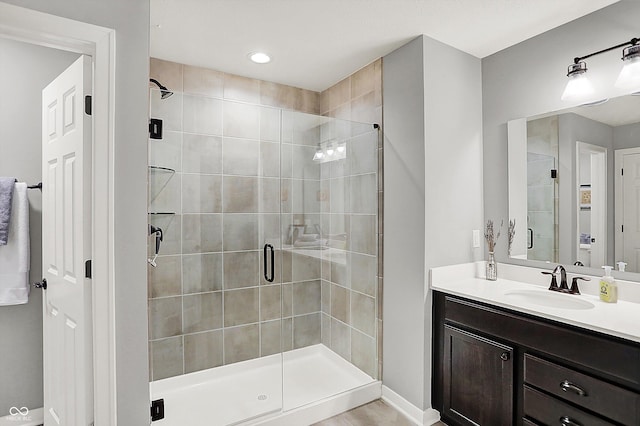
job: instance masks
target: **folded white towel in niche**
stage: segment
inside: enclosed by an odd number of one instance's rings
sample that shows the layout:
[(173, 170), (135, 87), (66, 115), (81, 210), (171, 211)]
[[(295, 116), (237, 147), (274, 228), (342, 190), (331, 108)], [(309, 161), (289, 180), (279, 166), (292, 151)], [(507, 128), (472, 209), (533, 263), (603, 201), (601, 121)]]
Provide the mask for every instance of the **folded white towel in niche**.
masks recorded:
[(12, 204), (11, 223), (10, 221), (8, 244), (0, 247), (0, 305), (14, 305), (27, 303), (30, 289), (29, 282), (30, 256), (29, 217), (29, 205), (27, 195), (27, 183), (20, 182), (15, 184)]

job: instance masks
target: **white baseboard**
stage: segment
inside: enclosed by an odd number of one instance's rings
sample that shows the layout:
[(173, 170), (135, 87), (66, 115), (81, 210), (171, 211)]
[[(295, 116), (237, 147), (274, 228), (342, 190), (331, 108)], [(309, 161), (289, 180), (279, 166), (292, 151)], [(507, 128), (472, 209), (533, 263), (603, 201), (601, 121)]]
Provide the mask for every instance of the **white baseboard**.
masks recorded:
[(423, 411), (389, 388), (383, 385), (382, 388), (382, 399), (411, 420), (415, 425), (422, 426), (432, 425), (440, 421), (440, 413), (436, 410), (432, 408)]

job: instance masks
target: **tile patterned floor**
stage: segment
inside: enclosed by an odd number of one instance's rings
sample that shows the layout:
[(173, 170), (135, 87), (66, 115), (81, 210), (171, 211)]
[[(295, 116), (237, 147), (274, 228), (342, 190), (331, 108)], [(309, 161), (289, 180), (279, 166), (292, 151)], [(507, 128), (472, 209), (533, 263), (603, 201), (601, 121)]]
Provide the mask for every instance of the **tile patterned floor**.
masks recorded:
[[(408, 426), (415, 426), (414, 423), (392, 407), (381, 400), (377, 400), (315, 424), (314, 426)], [(443, 422), (438, 422), (433, 426), (446, 426)]]

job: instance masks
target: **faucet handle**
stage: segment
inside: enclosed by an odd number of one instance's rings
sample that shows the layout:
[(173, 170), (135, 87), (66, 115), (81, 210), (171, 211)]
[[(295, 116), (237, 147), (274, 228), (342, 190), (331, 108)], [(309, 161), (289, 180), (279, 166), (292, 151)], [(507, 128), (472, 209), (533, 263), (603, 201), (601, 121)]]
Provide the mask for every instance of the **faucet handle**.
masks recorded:
[(543, 271), (542, 274), (546, 275), (550, 275), (552, 276), (550, 285), (551, 286), (547, 289), (553, 291), (558, 291), (559, 288), (558, 287), (556, 279), (556, 272), (551, 272)]
[(581, 277), (578, 276), (573, 278), (571, 287), (569, 291), (570, 294), (580, 294), (580, 292), (578, 286), (578, 280), (589, 281), (591, 280), (589, 278)]

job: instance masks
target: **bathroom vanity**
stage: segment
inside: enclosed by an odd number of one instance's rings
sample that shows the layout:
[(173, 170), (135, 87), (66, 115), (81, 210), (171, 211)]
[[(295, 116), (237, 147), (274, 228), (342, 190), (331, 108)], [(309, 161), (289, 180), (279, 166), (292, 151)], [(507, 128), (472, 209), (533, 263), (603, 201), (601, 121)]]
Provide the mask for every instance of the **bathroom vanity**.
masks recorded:
[[(545, 286), (503, 279), (493, 284), (478, 278), (452, 279), (432, 271), (433, 307), (433, 408), (439, 410), (443, 421), (449, 425), (620, 425), (640, 425), (640, 335), (635, 327), (640, 327), (640, 304), (633, 302), (624, 302), (617, 305), (600, 304), (595, 295), (576, 296), (587, 305), (571, 304), (571, 299), (564, 305), (551, 307), (539, 301), (532, 303), (521, 297), (508, 297), (516, 291), (522, 294), (539, 292), (544, 295)], [(558, 295), (566, 298), (575, 296)]]

